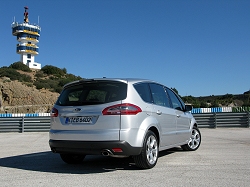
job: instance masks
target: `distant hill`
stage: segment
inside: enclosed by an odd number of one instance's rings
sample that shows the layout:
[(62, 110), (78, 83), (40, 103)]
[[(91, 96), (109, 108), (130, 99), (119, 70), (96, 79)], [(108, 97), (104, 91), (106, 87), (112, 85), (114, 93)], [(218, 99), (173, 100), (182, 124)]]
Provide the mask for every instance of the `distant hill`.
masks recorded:
[[(44, 66), (41, 70), (32, 70), (21, 62), (16, 62), (7, 67), (5, 66), (0, 68), (0, 113), (38, 113), (49, 112), (57, 99), (64, 85), (69, 82), (82, 79), (82, 77), (73, 75), (74, 74), (68, 74), (65, 68), (61, 69), (57, 67), (49, 65)], [(186, 96), (182, 97), (185, 103), (192, 104), (194, 108), (205, 108), (210, 107), (231, 106), (231, 107), (238, 106), (250, 106), (250, 91), (246, 91), (245, 93), (237, 95), (227, 94), (226, 95), (214, 96), (215, 95), (200, 97)], [(178, 92), (174, 87), (174, 89), (178, 94)]]
[(234, 94), (217, 95), (217, 96), (215, 95), (199, 97), (186, 96), (182, 97), (182, 98), (185, 103), (189, 103), (193, 105), (194, 108), (199, 108), (218, 107), (227, 107), (227, 106), (231, 107), (235, 107), (250, 106), (250, 95), (249, 91), (247, 91), (242, 94), (232, 95)]

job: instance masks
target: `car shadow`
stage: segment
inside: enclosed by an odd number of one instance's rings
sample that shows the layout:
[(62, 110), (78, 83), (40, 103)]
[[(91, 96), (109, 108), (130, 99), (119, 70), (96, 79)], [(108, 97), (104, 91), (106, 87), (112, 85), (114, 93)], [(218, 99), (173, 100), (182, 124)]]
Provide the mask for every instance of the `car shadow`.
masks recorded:
[(176, 147), (162, 151), (159, 153), (159, 157), (167, 156), (167, 155), (177, 152), (183, 152), (183, 149), (179, 147)]
[[(3, 158), (0, 158), (0, 167), (14, 168), (19, 169), (34, 171), (46, 172), (55, 173), (81, 174), (101, 173), (110, 172), (120, 170), (141, 170), (136, 166), (132, 157), (120, 158), (111, 157), (107, 157), (99, 155), (87, 155), (84, 160), (81, 164), (72, 165), (64, 163), (61, 159), (59, 154), (55, 154), (50, 151), (46, 151), (44, 152), (40, 152), (7, 157)], [(159, 157), (165, 156), (171, 154), (175, 152), (180, 151), (178, 148), (171, 149), (160, 152)], [(158, 163), (159, 165), (159, 160)]]

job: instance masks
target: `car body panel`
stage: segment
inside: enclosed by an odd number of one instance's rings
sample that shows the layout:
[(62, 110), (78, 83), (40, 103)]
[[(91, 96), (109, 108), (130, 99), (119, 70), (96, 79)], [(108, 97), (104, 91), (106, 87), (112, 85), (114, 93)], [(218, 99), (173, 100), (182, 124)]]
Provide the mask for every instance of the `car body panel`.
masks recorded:
[[(111, 104), (103, 104), (104, 105), (100, 105), (80, 106), (75, 107), (73, 106), (62, 107), (56, 106), (60, 113), (58, 118), (51, 118), (51, 131), (50, 135), (52, 139), (59, 140), (68, 140), (66, 139), (74, 140), (91, 141), (95, 140), (98, 141), (115, 140), (119, 140), (120, 122), (120, 116), (102, 116), (102, 110)], [(72, 124), (65, 124), (66, 118), (74, 116), (92, 116), (94, 120), (91, 124), (76, 123)], [(75, 108), (81, 108), (81, 112), (74, 112)], [(116, 104), (121, 102), (114, 102), (112, 104)]]
[[(190, 112), (177, 110), (173, 108), (158, 105), (150, 101), (145, 102), (134, 86), (136, 84), (147, 84), (149, 83), (160, 84), (156, 82), (144, 79), (115, 79), (99, 78), (97, 79), (90, 79), (77, 81), (65, 85), (64, 89), (73, 88), (82, 84), (100, 83), (100, 87), (103, 82), (117, 82), (127, 85), (126, 96), (124, 99), (115, 101), (89, 105), (82, 105), (62, 106), (57, 102), (54, 106), (58, 112), (58, 116), (54, 117), (54, 116), (51, 117), (50, 140), (50, 146), (53, 151), (56, 152), (70, 153), (79, 152), (87, 154), (91, 153), (96, 154), (100, 154), (100, 150), (105, 149), (110, 149), (110, 147), (115, 145), (123, 147), (124, 151), (123, 153), (112, 153), (115, 154), (122, 155), (135, 154), (139, 153), (142, 148), (144, 139), (148, 130), (153, 128), (159, 136), (159, 150), (163, 150), (172, 147), (186, 144), (190, 139), (192, 127), (197, 123)], [(129, 103), (137, 106), (142, 110), (139, 113), (131, 115), (105, 115), (102, 113), (106, 107)], [(83, 120), (88, 117), (92, 118), (90, 123), (76, 122), (71, 121), (71, 117)], [(92, 150), (91, 145), (95, 146)], [(71, 145), (74, 147), (71, 149)], [(59, 97), (64, 97), (60, 95)]]

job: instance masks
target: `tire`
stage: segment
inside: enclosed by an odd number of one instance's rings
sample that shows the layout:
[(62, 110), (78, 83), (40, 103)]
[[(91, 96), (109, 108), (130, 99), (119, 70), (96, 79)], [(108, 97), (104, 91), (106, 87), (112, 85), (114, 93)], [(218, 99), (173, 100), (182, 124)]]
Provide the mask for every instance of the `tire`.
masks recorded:
[(86, 155), (69, 154), (68, 154), (60, 154), (61, 159), (66, 163), (69, 164), (78, 164), (82, 163), (82, 162)]
[(136, 166), (143, 169), (148, 169), (152, 168), (156, 165), (158, 158), (159, 151), (158, 144), (158, 140), (156, 136), (152, 131), (148, 131), (146, 135), (143, 143), (143, 147), (141, 152), (139, 155), (133, 156)]
[(192, 132), (189, 142), (186, 144), (181, 146), (183, 150), (188, 151), (194, 151), (198, 149), (201, 143), (201, 134), (198, 128), (199, 127), (194, 126), (192, 130)]

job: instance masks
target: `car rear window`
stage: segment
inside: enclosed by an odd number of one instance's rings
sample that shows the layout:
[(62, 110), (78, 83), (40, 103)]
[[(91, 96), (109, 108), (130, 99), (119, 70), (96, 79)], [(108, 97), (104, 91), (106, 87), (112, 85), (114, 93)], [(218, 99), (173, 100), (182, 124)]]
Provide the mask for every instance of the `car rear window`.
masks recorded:
[(91, 105), (100, 104), (123, 100), (127, 97), (127, 84), (125, 83), (114, 81), (95, 81), (91, 82), (84, 82), (72, 85), (65, 88), (60, 95), (56, 103), (57, 105), (66, 106), (72, 106)]

